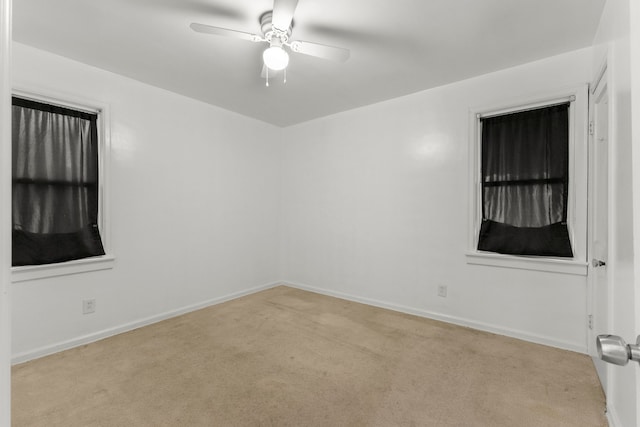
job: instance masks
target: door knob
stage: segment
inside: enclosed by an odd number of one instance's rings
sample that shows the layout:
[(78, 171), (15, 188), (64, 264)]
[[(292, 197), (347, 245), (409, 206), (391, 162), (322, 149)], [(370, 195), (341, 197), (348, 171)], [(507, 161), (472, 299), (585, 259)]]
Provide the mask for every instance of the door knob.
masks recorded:
[(599, 267), (606, 266), (606, 262), (601, 260), (596, 259), (592, 259), (592, 266), (595, 268)]
[(596, 340), (597, 350), (599, 358), (606, 362), (622, 366), (626, 365), (629, 360), (632, 360), (640, 362), (640, 336), (637, 337), (636, 345), (628, 344), (626, 343), (623, 338), (613, 335), (598, 335)]

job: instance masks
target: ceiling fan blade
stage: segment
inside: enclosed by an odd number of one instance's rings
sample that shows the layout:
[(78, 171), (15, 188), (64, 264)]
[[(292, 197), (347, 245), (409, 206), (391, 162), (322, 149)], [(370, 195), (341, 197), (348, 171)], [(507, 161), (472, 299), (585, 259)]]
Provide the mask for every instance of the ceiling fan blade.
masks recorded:
[(222, 36), (237, 38), (247, 40), (255, 42), (264, 41), (264, 39), (257, 35), (245, 32), (239, 31), (197, 23), (193, 23), (189, 26), (192, 30), (200, 33), (211, 34)]
[(274, 0), (274, 3), (272, 15), (272, 26), (276, 28), (285, 32), (288, 30), (291, 24), (295, 10), (297, 6), (298, 0)]
[(348, 60), (350, 56), (350, 52), (348, 49), (304, 41), (295, 41), (291, 43), (291, 50), (295, 52), (330, 60), (338, 62), (344, 62)]

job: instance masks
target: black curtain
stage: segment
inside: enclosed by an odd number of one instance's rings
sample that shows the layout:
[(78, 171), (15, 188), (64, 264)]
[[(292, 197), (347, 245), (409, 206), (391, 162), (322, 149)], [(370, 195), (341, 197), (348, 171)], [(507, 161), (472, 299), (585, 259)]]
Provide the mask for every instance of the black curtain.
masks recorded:
[(13, 179), (12, 222), (12, 266), (47, 264), (103, 255), (104, 251), (98, 228), (98, 150), (97, 115), (13, 97), (12, 117), (12, 140), (13, 148), (12, 169)]
[(573, 257), (567, 226), (569, 104), (565, 104), (481, 119), (482, 129), (482, 222), (477, 249), (507, 254)]

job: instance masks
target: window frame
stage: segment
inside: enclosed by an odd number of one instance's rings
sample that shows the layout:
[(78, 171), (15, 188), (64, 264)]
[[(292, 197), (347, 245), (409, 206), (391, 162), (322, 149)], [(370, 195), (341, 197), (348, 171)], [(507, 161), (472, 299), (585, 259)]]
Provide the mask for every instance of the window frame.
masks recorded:
[(11, 279), (13, 283), (73, 274), (104, 270), (113, 268), (115, 260), (111, 247), (111, 228), (109, 206), (109, 200), (110, 151), (111, 146), (110, 135), (110, 109), (108, 104), (91, 99), (42, 89), (14, 86), (12, 96), (86, 112), (97, 114), (99, 182), (98, 187), (98, 224), (105, 255), (58, 263), (11, 267)]
[[(468, 239), (466, 257), (467, 264), (501, 267), (579, 275), (587, 276), (587, 172), (588, 130), (588, 86), (587, 84), (534, 96), (525, 96), (487, 106), (469, 109), (469, 164), (468, 170), (469, 178)], [(482, 217), (481, 196), (481, 123), (480, 118), (500, 115), (564, 103), (570, 102), (569, 113), (569, 176), (567, 216), (567, 225), (574, 256), (570, 258), (512, 255), (481, 251), (477, 250), (478, 238)]]

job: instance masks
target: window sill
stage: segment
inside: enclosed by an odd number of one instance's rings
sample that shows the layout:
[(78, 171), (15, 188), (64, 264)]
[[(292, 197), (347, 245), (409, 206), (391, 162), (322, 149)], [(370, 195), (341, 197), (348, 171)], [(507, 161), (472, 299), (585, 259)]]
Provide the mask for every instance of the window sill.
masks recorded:
[(585, 276), (587, 275), (588, 265), (586, 262), (553, 258), (517, 256), (497, 254), (481, 252), (466, 252), (466, 258), (467, 264), (519, 269), (558, 273)]
[(109, 254), (107, 255), (60, 263), (34, 266), (20, 266), (11, 268), (11, 279), (13, 283), (54, 277), (102, 270), (112, 269), (115, 262), (115, 257)]

